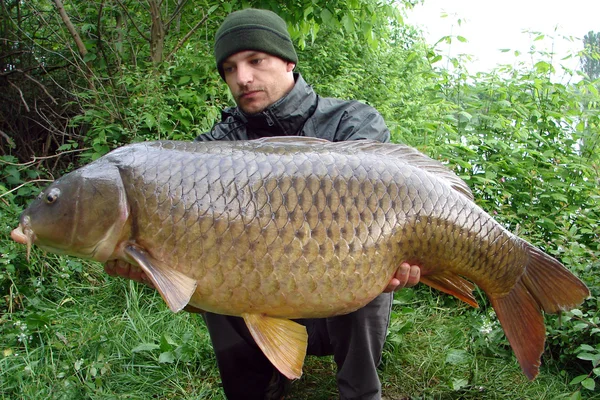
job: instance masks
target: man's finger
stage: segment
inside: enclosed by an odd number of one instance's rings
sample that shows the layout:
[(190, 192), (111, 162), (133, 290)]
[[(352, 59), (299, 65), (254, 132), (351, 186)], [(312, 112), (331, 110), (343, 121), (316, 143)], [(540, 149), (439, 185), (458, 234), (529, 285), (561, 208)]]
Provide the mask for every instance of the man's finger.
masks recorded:
[(418, 266), (412, 265), (414, 266), (410, 266), (410, 271), (408, 275), (408, 279), (405, 285), (405, 287), (412, 287), (418, 284), (420, 280), (420, 269)]

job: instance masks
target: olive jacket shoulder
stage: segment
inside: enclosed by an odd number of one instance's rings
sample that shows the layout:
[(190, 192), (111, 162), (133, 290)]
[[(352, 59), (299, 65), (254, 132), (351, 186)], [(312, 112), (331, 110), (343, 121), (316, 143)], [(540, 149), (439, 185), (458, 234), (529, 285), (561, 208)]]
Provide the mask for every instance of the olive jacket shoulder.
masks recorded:
[(222, 120), (213, 126), (211, 131), (196, 137), (197, 141), (224, 140), (250, 140), (262, 137), (279, 136), (303, 136), (320, 138), (335, 142), (349, 140), (368, 139), (389, 143), (390, 133), (380, 113), (369, 105), (356, 101), (349, 101), (332, 98), (325, 98), (318, 96), (299, 74), (294, 74), (296, 82), (293, 88), (287, 95), (258, 114), (248, 115), (237, 107), (228, 108), (222, 111)]

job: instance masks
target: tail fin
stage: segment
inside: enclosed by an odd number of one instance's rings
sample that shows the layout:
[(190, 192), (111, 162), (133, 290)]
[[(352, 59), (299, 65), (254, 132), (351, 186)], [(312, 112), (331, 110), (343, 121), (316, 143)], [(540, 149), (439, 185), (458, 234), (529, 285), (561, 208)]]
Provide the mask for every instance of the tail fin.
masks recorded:
[(548, 313), (555, 313), (561, 310), (569, 310), (582, 303), (589, 295), (589, 291), (585, 284), (564, 267), (560, 262), (526, 242), (524, 244), (530, 257), (525, 272), (509, 294), (501, 298), (492, 298), (491, 301), (505, 333), (524, 373), (532, 381), (539, 373), (540, 359), (544, 348), (545, 338), (545, 329), (543, 316), (541, 310)]

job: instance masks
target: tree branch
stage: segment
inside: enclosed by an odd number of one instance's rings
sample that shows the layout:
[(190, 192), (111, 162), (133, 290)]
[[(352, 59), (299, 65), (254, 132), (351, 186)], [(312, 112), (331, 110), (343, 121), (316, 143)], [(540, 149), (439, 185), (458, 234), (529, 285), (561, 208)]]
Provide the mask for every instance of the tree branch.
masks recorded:
[(150, 42), (150, 38), (142, 33), (140, 29), (138, 27), (133, 19), (129, 14), (127, 8), (122, 4), (121, 0), (116, 0), (124, 11), (127, 16), (132, 23), (134, 27), (137, 31), (142, 37), (144, 39), (149, 42)]
[(35, 79), (33, 77), (26, 73), (24, 73), (25, 77), (26, 77), (37, 84), (46, 94), (56, 106), (58, 103), (55, 98), (51, 95), (50, 94), (46, 88), (42, 83)]
[(173, 21), (182, 10), (184, 6), (187, 2), (189, 0), (179, 0), (176, 8), (173, 12), (172, 16), (169, 19), (165, 25), (165, 31), (169, 32), (171, 24)]
[(66, 12), (63, 5), (62, 0), (54, 0), (61, 18), (74, 39), (82, 59), (88, 52), (82, 40), (77, 31)]
[(207, 19), (211, 12), (210, 12), (204, 16), (177, 44), (174, 48), (165, 59), (165, 61), (166, 61), (170, 60), (173, 55), (177, 52), (194, 33)]

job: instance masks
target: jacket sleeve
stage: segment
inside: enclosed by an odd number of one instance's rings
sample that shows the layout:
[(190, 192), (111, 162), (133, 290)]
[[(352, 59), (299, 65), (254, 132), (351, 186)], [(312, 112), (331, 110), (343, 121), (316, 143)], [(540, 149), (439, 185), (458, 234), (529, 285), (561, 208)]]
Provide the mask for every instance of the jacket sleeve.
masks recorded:
[(213, 141), (217, 140), (212, 134), (210, 131), (201, 134), (194, 139), (194, 141)]
[(390, 141), (390, 132), (381, 114), (371, 106), (361, 103), (355, 102), (352, 107), (345, 111), (341, 118), (339, 126), (335, 136), (334, 141), (342, 141), (368, 139), (386, 143)]

